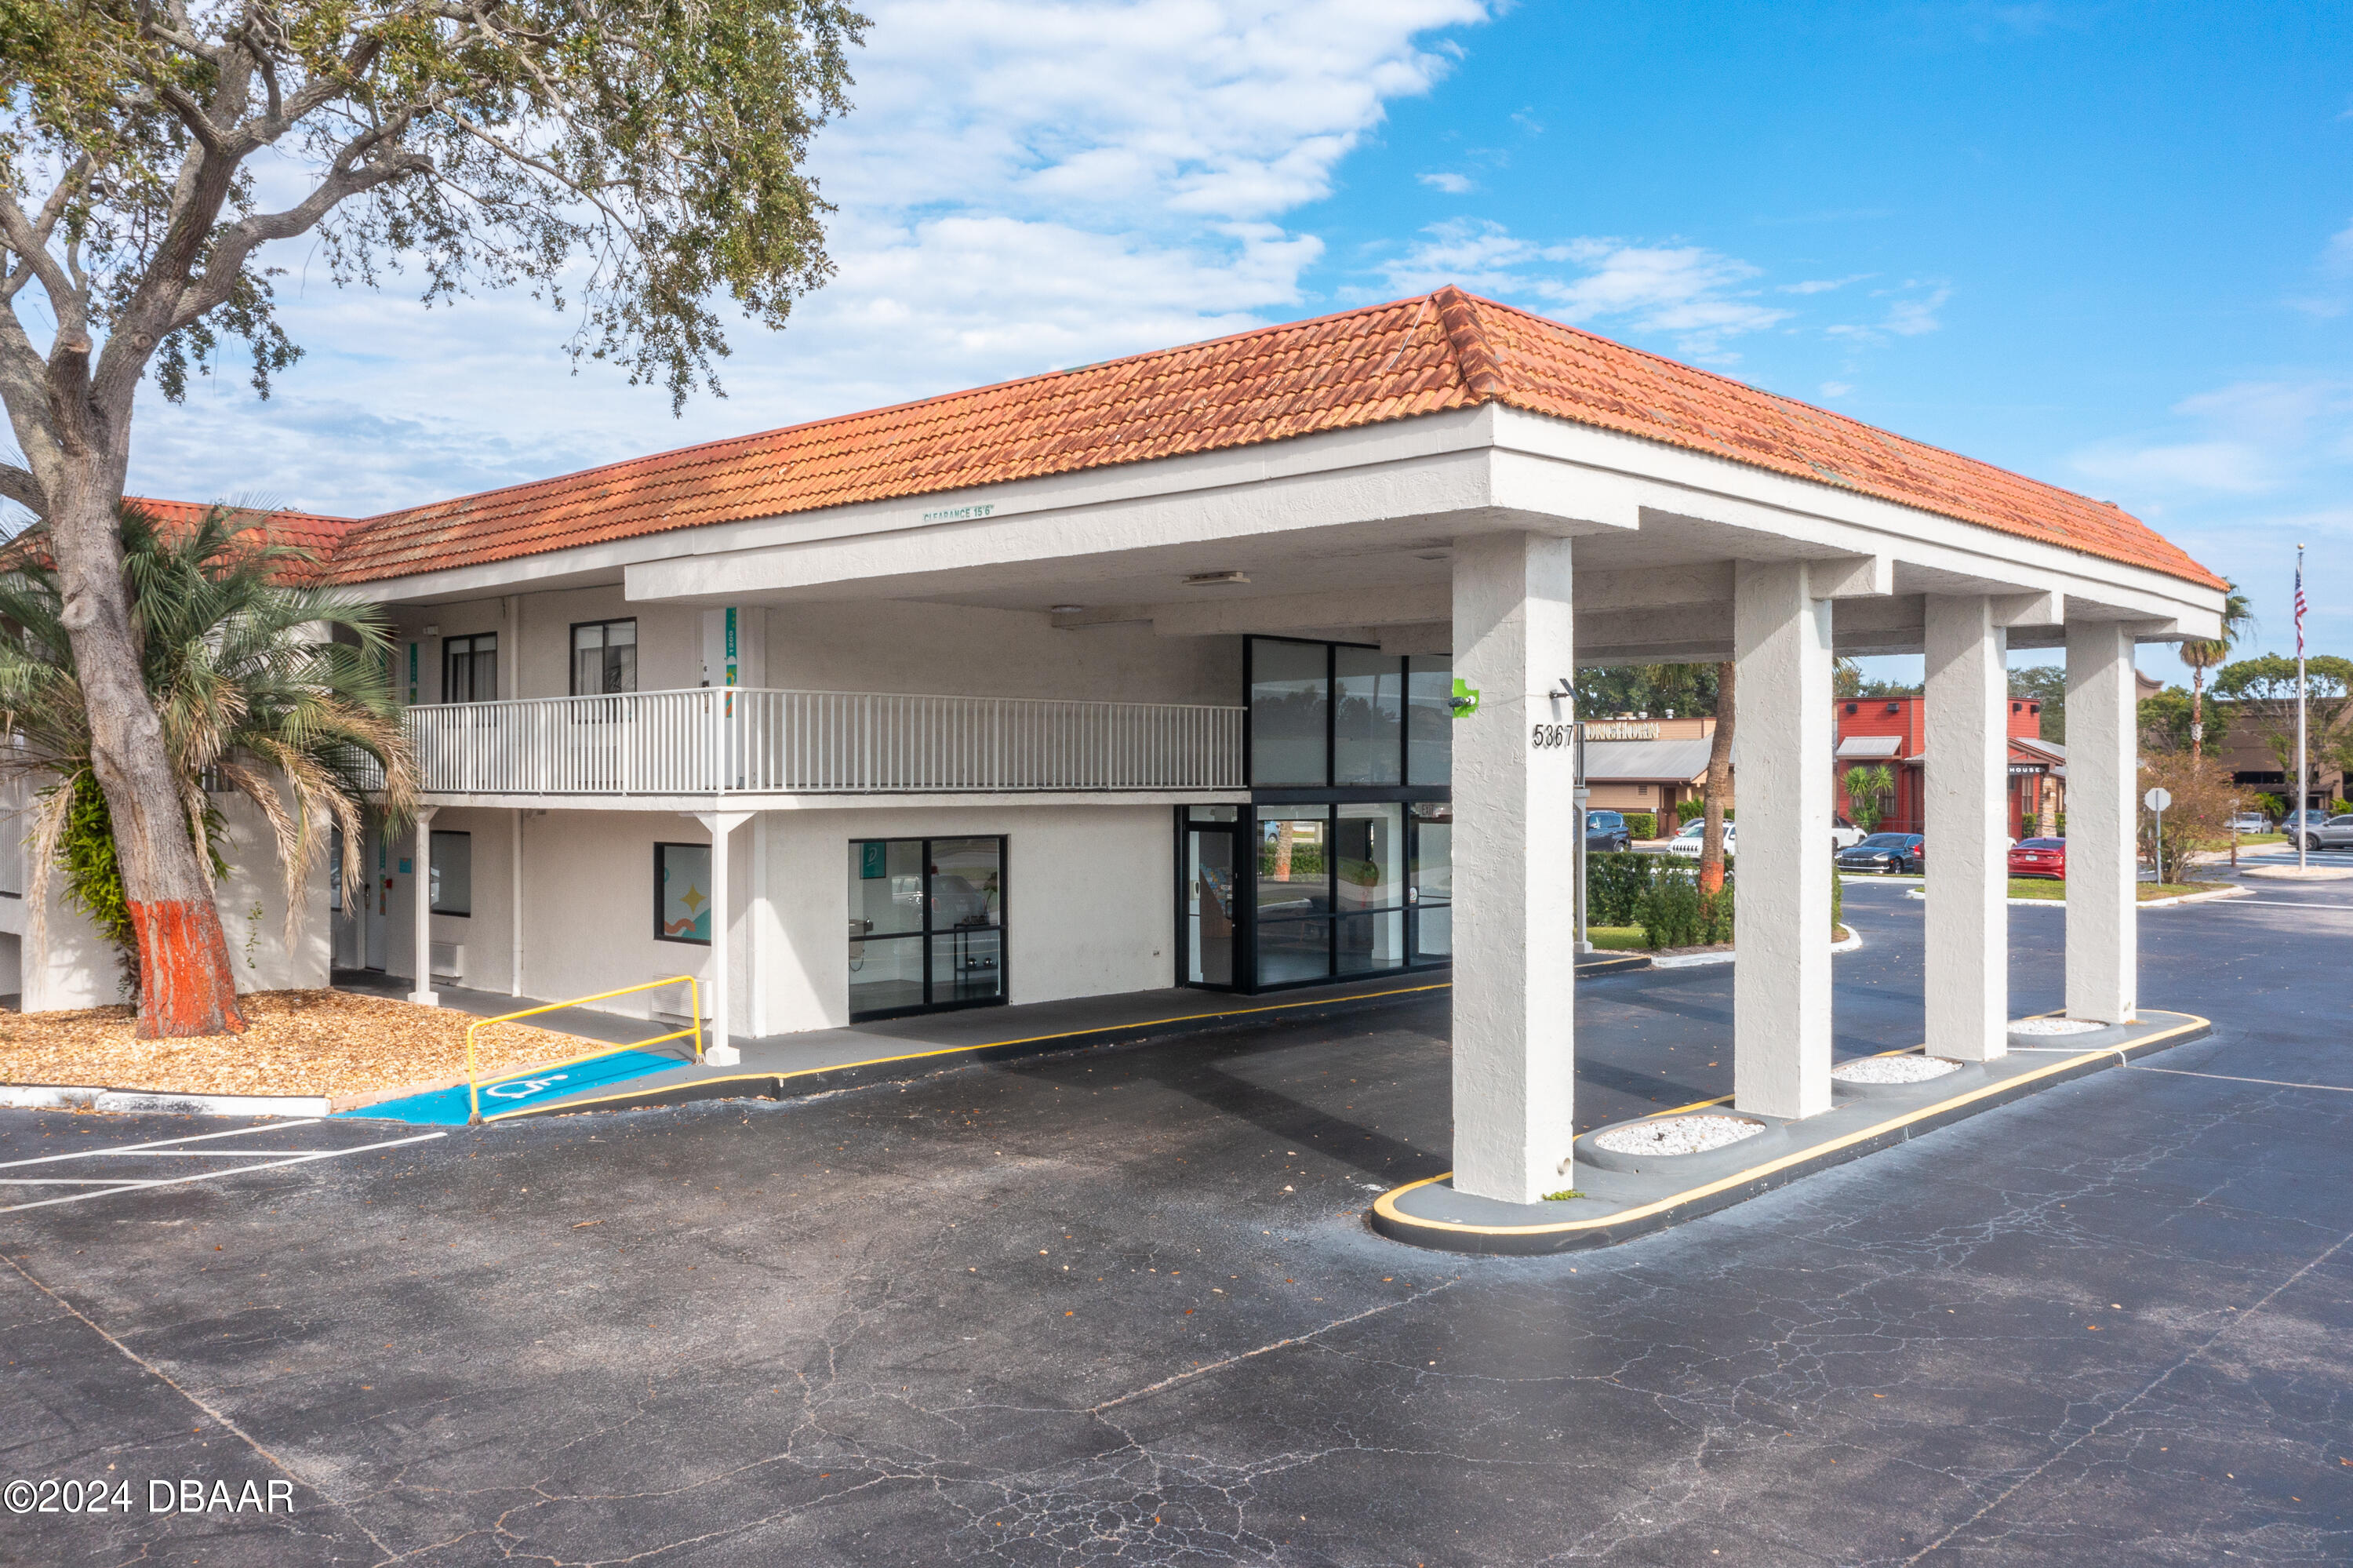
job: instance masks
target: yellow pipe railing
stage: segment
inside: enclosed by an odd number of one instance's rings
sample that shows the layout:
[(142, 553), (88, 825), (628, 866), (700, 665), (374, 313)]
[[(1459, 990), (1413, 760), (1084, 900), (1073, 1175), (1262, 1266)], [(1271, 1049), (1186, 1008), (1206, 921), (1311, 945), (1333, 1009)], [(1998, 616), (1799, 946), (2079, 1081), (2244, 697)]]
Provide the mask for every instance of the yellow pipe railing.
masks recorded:
[(494, 1082), (550, 1071), (689, 1036), (694, 1041), (692, 1061), (702, 1062), (702, 1020), (700, 1006), (699, 980), (691, 975), (664, 978), (594, 995), (547, 1003), (497, 1017), (479, 1020), (469, 1026), (466, 1038), (470, 1092), (470, 1126), (515, 1112), (499, 1112), (485, 1119), (480, 1109), (481, 1083), (477, 1067), (476, 1035), (484, 1028), (567, 1008), (683, 983), (690, 989), (690, 1026), (659, 1036), (539, 1065), (498, 1073)]

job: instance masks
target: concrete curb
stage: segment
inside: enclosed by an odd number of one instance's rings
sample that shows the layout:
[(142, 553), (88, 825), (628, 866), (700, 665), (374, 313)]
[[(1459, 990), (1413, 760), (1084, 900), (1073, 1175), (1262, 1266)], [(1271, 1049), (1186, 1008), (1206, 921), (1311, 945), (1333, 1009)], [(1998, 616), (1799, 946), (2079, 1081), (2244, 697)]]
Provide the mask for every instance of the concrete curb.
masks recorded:
[[(2204, 892), (2165, 898), (2139, 901), (2135, 907), (2142, 910), (2172, 907), (2228, 898), (2252, 896), (2256, 889), (2243, 887), (2225, 887)], [(2064, 898), (2024, 898), (2011, 897), (2005, 900), (2010, 906), (2020, 907), (2065, 909)], [(1905, 895), (1909, 898), (1926, 901), (1924, 890), (1913, 889)]]
[[(1656, 969), (1672, 969), (1699, 967), (1733, 962), (1736, 957), (1736, 951), (1727, 948), (1720, 951), (1651, 957), (1650, 966)], [(1853, 927), (1841, 925), (1848, 935), (1830, 947), (1833, 954), (1857, 950), (1864, 944)]]
[(327, 1097), (226, 1096), (64, 1086), (0, 1086), (0, 1107), (102, 1112), (255, 1117), (323, 1118), (332, 1113), (332, 1104)]
[[(2080, 1051), (2052, 1048), (2065, 1059), (1889, 1117), (1811, 1148), (1801, 1148), (1761, 1164), (1589, 1219), (1567, 1219), (1566, 1204), (1494, 1205), (1527, 1220), (1490, 1223), (1409, 1212), (1400, 1202), (1447, 1180), (1444, 1174), (1396, 1187), (1377, 1197), (1366, 1216), (1373, 1231), (1386, 1238), (1429, 1249), (1471, 1255), (1544, 1255), (1612, 1245), (1733, 1206), (1813, 1173), (1861, 1158), (2087, 1075), (2124, 1066), (2142, 1056), (2209, 1036), (2211, 1021), (2193, 1014), (2165, 1012), (2173, 1021), (2125, 1043)], [(1667, 1117), (1700, 1109), (1696, 1105), (1657, 1114)]]

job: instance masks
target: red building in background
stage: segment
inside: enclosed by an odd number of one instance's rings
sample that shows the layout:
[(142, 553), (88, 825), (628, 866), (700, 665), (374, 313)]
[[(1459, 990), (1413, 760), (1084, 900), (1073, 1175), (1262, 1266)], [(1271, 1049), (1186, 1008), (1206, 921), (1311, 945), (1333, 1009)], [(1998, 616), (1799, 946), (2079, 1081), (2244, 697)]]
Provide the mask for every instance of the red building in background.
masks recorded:
[[(1843, 783), (1848, 770), (1857, 767), (1884, 766), (1894, 788), (1883, 800), (1882, 832), (1923, 832), (1924, 697), (1911, 697), (1838, 698), (1835, 706), (1837, 810), (1852, 821), (1855, 817)], [(2041, 703), (2031, 699), (2011, 699), (2009, 704), (2009, 835), (2015, 840), (2033, 836), (2046, 803), (2054, 821), (2063, 810), (2064, 746), (2039, 738)]]

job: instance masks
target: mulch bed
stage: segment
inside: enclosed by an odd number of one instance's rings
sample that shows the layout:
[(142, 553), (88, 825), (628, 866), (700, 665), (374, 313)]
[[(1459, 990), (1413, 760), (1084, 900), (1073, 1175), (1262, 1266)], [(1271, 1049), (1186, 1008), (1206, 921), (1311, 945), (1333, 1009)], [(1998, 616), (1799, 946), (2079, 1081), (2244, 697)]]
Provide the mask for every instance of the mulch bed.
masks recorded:
[[(245, 1096), (325, 1096), (341, 1102), (412, 1086), (466, 1081), (466, 1029), (476, 1020), (464, 1012), (327, 990), (255, 992), (240, 999), (250, 1026), (243, 1034), (167, 1040), (136, 1039), (134, 1009), (125, 1006), (31, 1014), (0, 1013), (0, 1083)], [(524, 1068), (609, 1048), (605, 1043), (509, 1022), (482, 1031), (477, 1041), (477, 1060), (484, 1073)]]

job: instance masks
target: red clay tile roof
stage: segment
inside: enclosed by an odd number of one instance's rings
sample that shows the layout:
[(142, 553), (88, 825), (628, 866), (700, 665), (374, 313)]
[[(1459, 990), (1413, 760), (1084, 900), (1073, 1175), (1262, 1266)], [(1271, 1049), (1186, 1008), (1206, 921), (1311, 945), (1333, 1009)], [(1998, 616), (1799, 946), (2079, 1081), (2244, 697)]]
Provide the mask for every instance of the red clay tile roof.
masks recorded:
[(1843, 488), (2219, 588), (2221, 579), (2120, 509), (1447, 287), (1427, 296), (674, 451), (363, 520), (332, 551), (335, 579), (358, 582), (480, 564), (708, 524), (747, 520), (1240, 446), (1496, 402)]
[[(270, 544), (303, 548), (317, 557), (317, 565), (306, 565), (280, 574), (292, 581), (320, 580), (328, 575), (328, 563), (346, 534), (356, 526), (356, 520), (283, 510), (269, 511), (233, 507), (235, 527), (259, 527)], [(167, 533), (179, 528), (193, 528), (210, 509), (208, 504), (128, 496), (124, 501), (155, 517)]]

